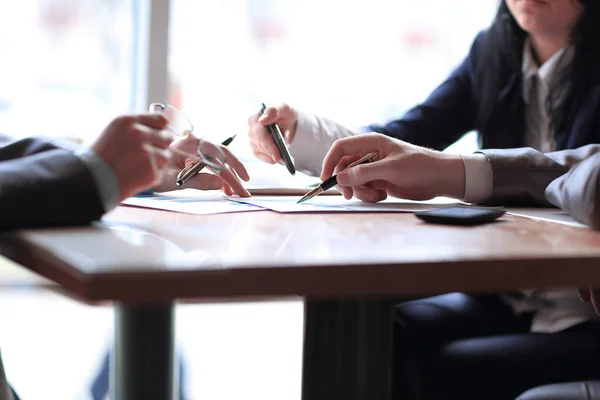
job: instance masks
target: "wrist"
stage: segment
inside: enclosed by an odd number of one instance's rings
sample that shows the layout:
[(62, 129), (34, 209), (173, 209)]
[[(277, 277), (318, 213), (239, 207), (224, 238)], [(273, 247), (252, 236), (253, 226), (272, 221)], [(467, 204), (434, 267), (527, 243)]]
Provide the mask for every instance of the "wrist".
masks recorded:
[(465, 193), (466, 183), (465, 168), (463, 160), (461, 156), (456, 154), (452, 154), (440, 153), (439, 162), (440, 178), (439, 187), (441, 196), (463, 200)]

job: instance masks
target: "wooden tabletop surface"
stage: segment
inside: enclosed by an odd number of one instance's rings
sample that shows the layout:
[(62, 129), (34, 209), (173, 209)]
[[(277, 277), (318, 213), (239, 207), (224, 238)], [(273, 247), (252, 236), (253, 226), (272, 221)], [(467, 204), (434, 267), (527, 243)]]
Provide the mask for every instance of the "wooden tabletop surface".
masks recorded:
[(104, 218), (101, 224), (88, 227), (21, 231), (0, 242), (0, 252), (36, 272), (60, 284), (75, 296), (91, 301), (116, 300), (148, 302), (181, 299), (200, 301), (281, 296), (301, 296), (315, 298), (422, 295), (460, 290), (490, 291), (537, 287), (572, 287), (580, 285), (600, 285), (600, 233), (589, 229), (536, 220), (507, 214), (495, 223), (471, 227), (444, 226), (424, 223), (411, 214), (382, 213), (286, 214), (264, 211), (200, 216), (130, 207), (119, 207)]

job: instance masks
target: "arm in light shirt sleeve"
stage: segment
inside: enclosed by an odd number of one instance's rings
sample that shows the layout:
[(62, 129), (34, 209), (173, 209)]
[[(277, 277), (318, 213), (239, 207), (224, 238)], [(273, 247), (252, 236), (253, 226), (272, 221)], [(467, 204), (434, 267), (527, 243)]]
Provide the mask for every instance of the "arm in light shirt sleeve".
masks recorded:
[(567, 173), (551, 182), (545, 191), (546, 198), (553, 204), (564, 210), (580, 222), (587, 224), (596, 229), (600, 229), (600, 153), (587, 158)]
[[(298, 169), (312, 175), (320, 175), (323, 159), (331, 146), (336, 140), (354, 135), (356, 133), (342, 125), (315, 115), (299, 112), (295, 136), (289, 148)], [(486, 156), (482, 154), (463, 155), (466, 178), (466, 188), (463, 200), (467, 202), (480, 203), (490, 200), (493, 190), (491, 165)]]
[(318, 176), (322, 168), (322, 162), (327, 152), (336, 140), (354, 135), (355, 133), (342, 125), (322, 117), (301, 112), (298, 112), (298, 117), (295, 135), (290, 145), (290, 152), (294, 160), (297, 169), (308, 174)]

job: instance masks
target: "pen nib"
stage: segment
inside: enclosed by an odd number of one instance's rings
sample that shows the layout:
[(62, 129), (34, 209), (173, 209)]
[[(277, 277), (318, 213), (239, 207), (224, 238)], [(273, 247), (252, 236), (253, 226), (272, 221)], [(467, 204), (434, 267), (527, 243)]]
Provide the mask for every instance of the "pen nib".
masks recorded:
[(318, 187), (311, 190), (302, 197), (297, 203), (298, 204), (303, 203), (303, 202), (308, 200), (323, 192), (322, 188), (320, 187)]
[(299, 200), (298, 199), (297, 204), (300, 204), (309, 199), (309, 197), (307, 197), (306, 195), (304, 196)]

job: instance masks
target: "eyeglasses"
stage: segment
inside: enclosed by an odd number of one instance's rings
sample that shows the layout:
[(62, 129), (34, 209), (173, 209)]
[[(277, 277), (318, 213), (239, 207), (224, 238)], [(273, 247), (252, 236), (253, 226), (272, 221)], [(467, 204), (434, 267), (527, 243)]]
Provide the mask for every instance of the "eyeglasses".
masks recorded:
[[(200, 162), (204, 164), (216, 174), (220, 174), (223, 170), (227, 168), (226, 156), (222, 149), (217, 145), (196, 136), (197, 141), (196, 150), (196, 155), (175, 146), (171, 146), (169, 150), (192, 160), (196, 163)], [(148, 111), (161, 113), (167, 118), (167, 129), (172, 133), (175, 138), (188, 136), (192, 134), (193, 130), (193, 126), (190, 120), (179, 110), (172, 106), (159, 103), (151, 103)]]

